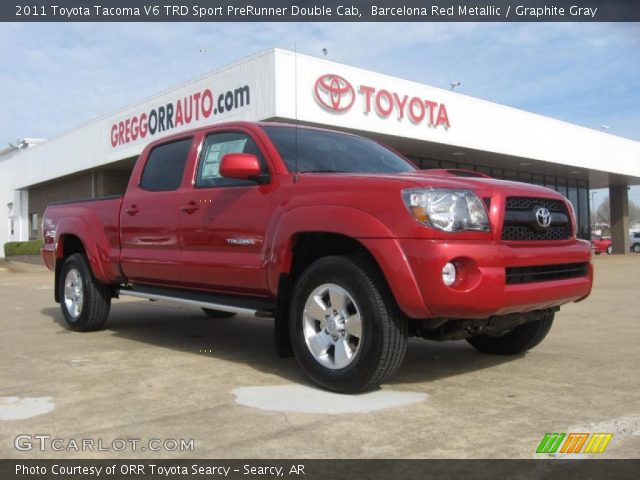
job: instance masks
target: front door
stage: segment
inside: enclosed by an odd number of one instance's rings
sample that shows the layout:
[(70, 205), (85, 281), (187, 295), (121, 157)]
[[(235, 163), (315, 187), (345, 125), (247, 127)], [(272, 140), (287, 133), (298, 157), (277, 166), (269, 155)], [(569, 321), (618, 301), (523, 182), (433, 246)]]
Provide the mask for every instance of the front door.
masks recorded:
[(181, 281), (187, 287), (225, 292), (262, 294), (267, 291), (267, 277), (265, 263), (265, 233), (270, 216), (271, 183), (259, 185), (255, 182), (224, 178), (219, 175), (219, 167), (222, 157), (228, 153), (249, 153), (257, 156), (265, 173), (269, 173), (264, 156), (256, 142), (248, 133), (239, 131), (222, 131), (206, 135), (198, 160), (193, 187), (182, 192), (180, 217), (181, 265)]

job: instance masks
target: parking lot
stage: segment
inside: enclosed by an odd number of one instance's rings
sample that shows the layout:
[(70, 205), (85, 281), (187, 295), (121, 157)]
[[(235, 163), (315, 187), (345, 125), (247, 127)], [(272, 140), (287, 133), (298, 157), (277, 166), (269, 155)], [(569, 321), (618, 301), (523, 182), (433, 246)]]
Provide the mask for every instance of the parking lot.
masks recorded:
[[(139, 300), (115, 300), (107, 330), (95, 333), (75, 333), (67, 330), (52, 294), (53, 275), (42, 267), (15, 263), (0, 263), (0, 458), (517, 458), (536, 458), (535, 450), (546, 432), (613, 432), (613, 439), (601, 458), (637, 458), (640, 451), (640, 255), (594, 257), (596, 277), (593, 295), (584, 302), (564, 306), (545, 342), (527, 354), (508, 358), (478, 353), (464, 341), (440, 343), (412, 339), (403, 366), (395, 378), (380, 391), (353, 398), (322, 392), (311, 386), (293, 358), (278, 359), (273, 352), (271, 321), (238, 317), (221, 320), (209, 319), (197, 310)], [(69, 444), (73, 440), (91, 439), (113, 448), (115, 439), (140, 439), (137, 450), (77, 451)], [(32, 441), (36, 433), (59, 439), (59, 452)], [(18, 435), (30, 435), (32, 449), (17, 449), (13, 443)], [(192, 441), (193, 449), (181, 451), (165, 440)], [(159, 439), (159, 450), (144, 448), (150, 439)]]

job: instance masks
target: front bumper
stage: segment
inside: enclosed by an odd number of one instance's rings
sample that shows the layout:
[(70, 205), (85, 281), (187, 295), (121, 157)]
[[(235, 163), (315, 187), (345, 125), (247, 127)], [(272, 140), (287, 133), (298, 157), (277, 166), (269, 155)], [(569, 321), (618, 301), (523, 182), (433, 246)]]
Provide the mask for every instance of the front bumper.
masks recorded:
[[(589, 242), (576, 240), (559, 244), (531, 245), (524, 246), (490, 242), (401, 239), (400, 244), (426, 307), (432, 316), (455, 318), (484, 318), (496, 315), (504, 315), (554, 307), (584, 298), (590, 294), (593, 278), (593, 269), (590, 263), (591, 249)], [(576, 277), (515, 284), (506, 284), (506, 267), (529, 267), (578, 263), (588, 263), (585, 275)], [(442, 282), (441, 271), (446, 262), (452, 262), (457, 266), (458, 278), (453, 286), (449, 287)]]

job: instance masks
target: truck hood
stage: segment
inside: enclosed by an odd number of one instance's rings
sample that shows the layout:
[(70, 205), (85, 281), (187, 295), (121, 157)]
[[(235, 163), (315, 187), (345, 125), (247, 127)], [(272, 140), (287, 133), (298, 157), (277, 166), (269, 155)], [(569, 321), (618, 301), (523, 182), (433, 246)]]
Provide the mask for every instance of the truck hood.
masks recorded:
[(461, 176), (454, 174), (449, 170), (417, 170), (412, 172), (389, 174), (367, 173), (358, 174), (354, 173), (312, 173), (302, 174), (301, 177), (306, 177), (313, 183), (320, 181), (326, 182), (338, 188), (343, 185), (357, 183), (364, 185), (394, 187), (399, 189), (416, 187), (431, 188), (471, 189), (481, 195), (490, 195), (492, 191), (500, 191), (506, 195), (535, 196), (553, 198), (564, 198), (554, 190), (541, 186), (520, 182), (504, 180), (481, 176), (477, 177)]

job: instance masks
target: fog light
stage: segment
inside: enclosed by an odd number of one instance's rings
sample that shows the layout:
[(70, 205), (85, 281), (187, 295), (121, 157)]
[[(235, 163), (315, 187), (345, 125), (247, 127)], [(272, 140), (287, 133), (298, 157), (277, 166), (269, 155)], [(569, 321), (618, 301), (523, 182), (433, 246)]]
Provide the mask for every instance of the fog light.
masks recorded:
[(447, 286), (451, 286), (455, 283), (456, 277), (456, 268), (454, 264), (449, 262), (444, 265), (442, 272), (442, 279), (443, 283)]

